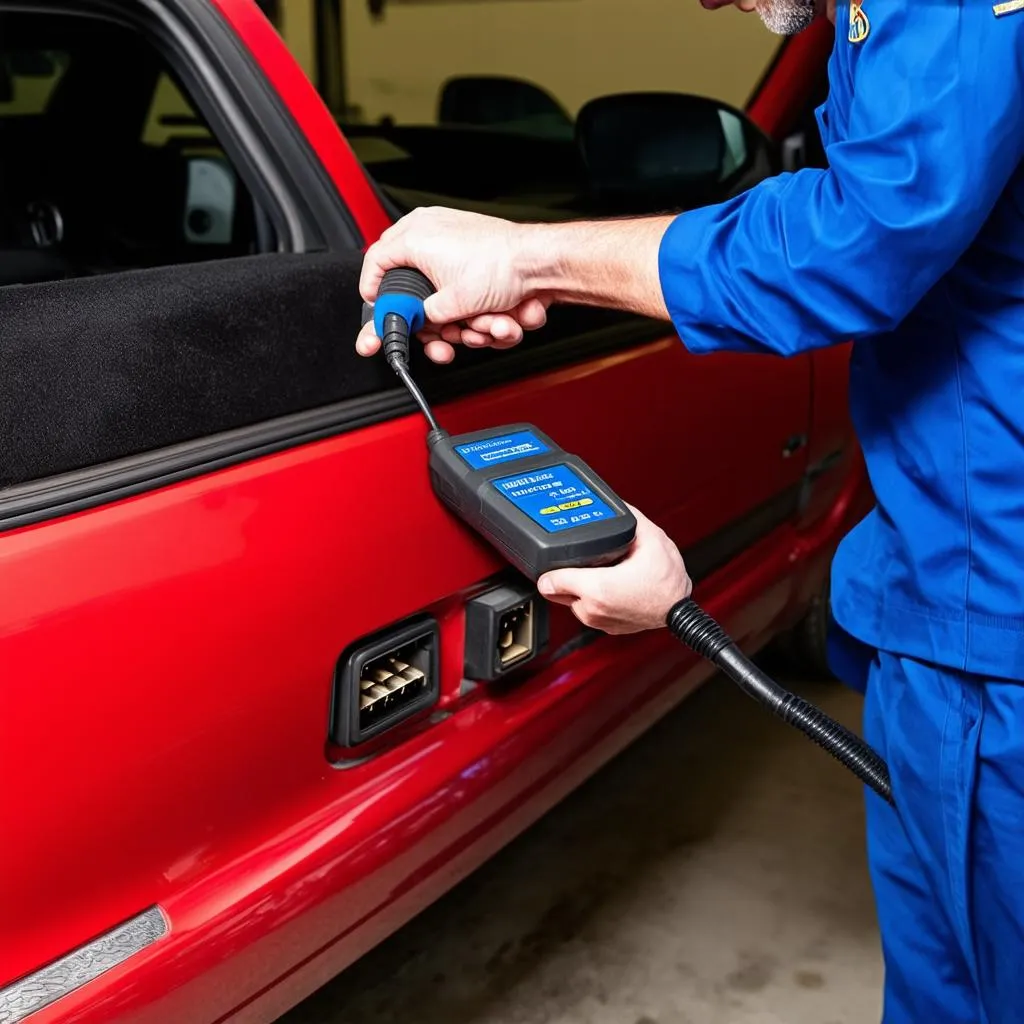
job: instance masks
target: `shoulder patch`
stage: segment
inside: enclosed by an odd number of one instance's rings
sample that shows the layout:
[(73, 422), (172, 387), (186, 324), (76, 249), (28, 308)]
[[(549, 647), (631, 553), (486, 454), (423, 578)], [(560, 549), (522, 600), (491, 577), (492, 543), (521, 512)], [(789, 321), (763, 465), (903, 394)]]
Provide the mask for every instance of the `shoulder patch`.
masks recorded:
[[(863, 0), (850, 0), (848, 41), (854, 44), (862, 43), (869, 35), (871, 28), (869, 19), (863, 8)], [(1024, 0), (1010, 0), (1012, 2), (1024, 4)]]
[(1016, 12), (1024, 11), (1024, 0), (1006, 0), (1005, 2), (998, 3), (993, 6), (993, 12), (997, 18)]

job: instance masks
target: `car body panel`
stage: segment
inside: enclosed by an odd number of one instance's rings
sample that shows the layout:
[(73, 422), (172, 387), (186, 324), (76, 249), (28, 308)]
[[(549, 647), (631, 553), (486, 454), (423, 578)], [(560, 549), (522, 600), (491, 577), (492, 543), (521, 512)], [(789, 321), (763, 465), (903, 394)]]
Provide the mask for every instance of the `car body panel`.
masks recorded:
[[(172, 923), (171, 934), (138, 957), (40, 1015), (40, 1021), (81, 1019), (143, 1021), (239, 1019), (268, 1020), (337, 972), (488, 857), (710, 675), (710, 668), (683, 653), (662, 634), (649, 634), (626, 641), (602, 641), (575, 653), (502, 701), (477, 700), (375, 767), (375, 792), (357, 786), (340, 788), (332, 801), (316, 790), (335, 783), (329, 774), (282, 818), (269, 814), (264, 835), (215, 870), (205, 870), (161, 905)], [(785, 549), (772, 537), (717, 582), (707, 608), (752, 647), (768, 635), (791, 594), (792, 568)], [(626, 680), (621, 674), (624, 654), (637, 667)], [(253, 993), (244, 1007), (236, 1004), (241, 992)]]
[[(6, 760), (33, 779), (30, 789), (5, 793), (5, 817), (18, 821), (23, 841), (4, 848), (2, 877), (37, 879), (7, 894), (4, 917), (18, 938), (12, 964), (15, 976), (154, 902), (163, 902), (191, 877), (217, 871), (233, 848), (256, 841), (253, 809), (240, 793), (258, 794), (259, 819), (293, 815), (304, 794), (329, 779), (343, 790), (377, 774), (376, 763), (332, 775), (324, 754), (333, 667), (341, 652), (360, 637), (424, 609), (454, 623), (461, 596), (502, 568), (495, 554), (441, 509), (428, 488), (423, 425), (419, 417), (406, 417), (74, 516), (12, 532), (0, 543), (0, 675), (4, 680)], [(793, 481), (767, 472), (722, 486), (751, 450), (750, 432), (731, 420), (716, 397), (728, 386), (730, 361), (698, 360), (670, 339), (452, 403), (437, 410), (455, 433), (528, 418), (585, 458), (623, 493), (667, 525), (686, 547)], [(790, 426), (762, 426), (753, 462), (772, 466)], [(776, 394), (789, 408), (805, 389), (798, 364), (774, 363), (782, 372)], [(671, 386), (688, 362), (705, 404), (677, 402)], [(77, 836), (73, 861), (88, 866), (86, 877), (73, 872), (55, 829)], [(459, 666), (445, 665), (442, 698), (450, 701), (460, 678)], [(657, 463), (664, 440), (684, 439), (668, 468)], [(702, 458), (704, 427), (718, 432), (715, 461)]]

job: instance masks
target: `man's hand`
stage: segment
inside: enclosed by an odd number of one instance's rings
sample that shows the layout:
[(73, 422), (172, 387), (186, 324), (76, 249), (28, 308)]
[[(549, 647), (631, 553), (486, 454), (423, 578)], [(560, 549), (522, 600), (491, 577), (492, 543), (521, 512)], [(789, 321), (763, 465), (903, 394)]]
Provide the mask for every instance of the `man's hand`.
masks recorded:
[[(373, 303), (385, 272), (396, 267), (413, 267), (422, 271), (438, 290), (425, 303), (426, 328), (419, 333), (429, 357), (437, 363), (451, 362), (455, 343), (473, 347), (510, 348), (522, 340), (524, 332), (545, 325), (548, 301), (532, 287), (533, 262), (529, 254), (529, 228), (491, 217), (441, 208), (417, 209), (388, 229), (366, 253), (360, 284), (363, 300)], [(370, 322), (357, 340), (357, 351), (364, 356), (374, 355), (381, 345)]]
[[(659, 244), (672, 218), (665, 217), (590, 223), (544, 224), (515, 224), (497, 218), (442, 208), (425, 208), (414, 211), (389, 228), (366, 253), (360, 285), (363, 300), (374, 303), (384, 274), (395, 267), (411, 267), (424, 273), (438, 291), (425, 302), (426, 327), (419, 333), (430, 359), (441, 364), (452, 361), (455, 344), (509, 348), (522, 341), (524, 332), (544, 326), (548, 308), (555, 301), (617, 309), (668, 320), (658, 269)], [(372, 323), (366, 325), (357, 340), (357, 352), (372, 357), (380, 348)]]
[(679, 550), (664, 532), (635, 509), (630, 507), (637, 520), (637, 533), (632, 549), (622, 562), (610, 568), (566, 569), (549, 572), (538, 580), (538, 591), (551, 601), (570, 606), (578, 619), (585, 625), (613, 635), (626, 634), (665, 627), (668, 613), (675, 604), (691, 594), (692, 585)]

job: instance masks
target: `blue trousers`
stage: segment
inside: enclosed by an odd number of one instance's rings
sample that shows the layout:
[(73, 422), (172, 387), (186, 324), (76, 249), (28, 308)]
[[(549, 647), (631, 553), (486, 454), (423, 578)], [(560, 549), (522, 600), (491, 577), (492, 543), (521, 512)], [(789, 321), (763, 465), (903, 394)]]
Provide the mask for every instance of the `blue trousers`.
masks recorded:
[(864, 718), (865, 737), (890, 763), (896, 810), (869, 791), (867, 798), (868, 850), (886, 969), (883, 1024), (1024, 1024), (1024, 684), (991, 681), (883, 653), (873, 654), (867, 676)]

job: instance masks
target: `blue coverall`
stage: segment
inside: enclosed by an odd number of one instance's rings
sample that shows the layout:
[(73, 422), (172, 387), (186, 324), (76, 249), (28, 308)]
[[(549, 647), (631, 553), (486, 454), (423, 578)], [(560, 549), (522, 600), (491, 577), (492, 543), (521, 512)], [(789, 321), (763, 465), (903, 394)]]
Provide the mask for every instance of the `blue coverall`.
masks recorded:
[(852, 685), (866, 686), (865, 736), (890, 762), (897, 810), (868, 793), (868, 848), (886, 965), (884, 1020), (890, 1024), (1010, 1024), (1024, 1017), (1024, 10), (997, 13), (991, 0), (864, 0), (862, 7), (839, 3), (828, 100), (817, 113), (830, 167), (781, 175), (726, 203), (685, 213), (672, 222), (659, 254), (662, 288), (676, 329), (692, 352), (749, 351), (787, 355), (852, 340), (850, 407), (877, 499), (876, 509), (844, 540), (833, 564), (832, 599), (841, 651), (860, 655), (835, 666)]

